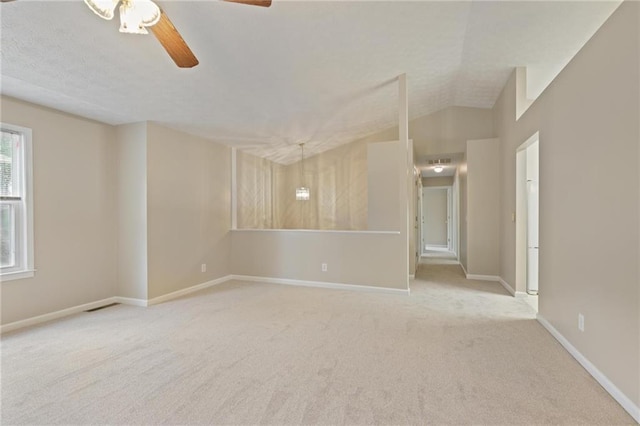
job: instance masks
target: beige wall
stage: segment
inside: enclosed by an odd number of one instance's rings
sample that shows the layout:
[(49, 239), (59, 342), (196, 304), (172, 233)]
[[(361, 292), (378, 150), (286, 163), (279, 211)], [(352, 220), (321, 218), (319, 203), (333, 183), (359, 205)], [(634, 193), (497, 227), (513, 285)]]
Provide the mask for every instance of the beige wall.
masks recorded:
[[(148, 223), (148, 296), (152, 298), (228, 275), (230, 271), (230, 162), (231, 154), (229, 148), (206, 140), (149, 123), (147, 147)], [(201, 264), (207, 264), (207, 272), (201, 272)]]
[[(285, 166), (238, 151), (237, 158), (237, 222), (239, 229), (311, 229), (334, 230), (367, 230), (367, 144), (360, 141), (356, 141), (304, 159), (304, 177), (300, 161)], [(306, 201), (295, 200), (295, 189), (303, 185), (310, 189), (310, 200)]]
[[(384, 150), (387, 155), (381, 158), (391, 170), (384, 174), (395, 182), (387, 191), (380, 186), (373, 186), (373, 199), (377, 199), (375, 191), (381, 191), (380, 200), (388, 205), (395, 205), (395, 218), (386, 217), (385, 226), (395, 226), (394, 232), (385, 233), (375, 232), (292, 230), (242, 230), (232, 231), (231, 258), (233, 274), (285, 279), (290, 279), (404, 289), (408, 289), (408, 255), (407, 210), (401, 211), (397, 206), (408, 205), (407, 192), (407, 152), (399, 142), (384, 144), (371, 144)], [(328, 272), (321, 272), (321, 263), (328, 263)]]
[(303, 184), (310, 189), (310, 200), (304, 202), (295, 200), (295, 189), (300, 186), (301, 172), (301, 161), (286, 166), (286, 176), (284, 191), (281, 195), (283, 210), (283, 229), (323, 229), (346, 230), (367, 230), (367, 145), (360, 141), (356, 141), (305, 159)]
[[(283, 209), (285, 193), (285, 166), (238, 150), (236, 154), (237, 200), (237, 228), (242, 229), (278, 229), (283, 227), (284, 214)], [(289, 194), (290, 199), (293, 194)]]
[(391, 231), (400, 231), (401, 207), (398, 190), (398, 182), (400, 175), (397, 164), (389, 159), (395, 157), (398, 147), (398, 141), (388, 142), (370, 143), (367, 147), (368, 177), (368, 224), (370, 230)]
[[(232, 249), (231, 254), (233, 274), (263, 277), (358, 285), (399, 289), (407, 289), (407, 260), (403, 253), (407, 251), (406, 238), (398, 233), (373, 233), (358, 231), (275, 230), (232, 230)], [(327, 263), (329, 269), (325, 272), (321, 271), (321, 263)]]
[(493, 114), (491, 109), (487, 109), (463, 107), (450, 107), (434, 113), (409, 121), (409, 138), (413, 140), (417, 153), (433, 155), (437, 154), (460, 153), (465, 151), (467, 140), (491, 138), (495, 136), (493, 126)]
[(147, 126), (145, 122), (117, 126), (116, 131), (116, 139), (114, 146), (117, 166), (116, 171), (116, 200), (118, 248), (117, 252), (118, 266), (118, 275), (117, 296), (147, 300), (147, 287), (148, 283), (147, 270)]
[[(501, 140), (501, 163), (502, 167), (500, 220), (501, 244), (501, 277), (514, 286), (515, 277), (515, 225), (510, 219), (515, 207), (515, 180), (516, 148), (540, 130), (540, 251), (539, 300), (540, 314), (636, 404), (640, 405), (640, 287), (638, 263), (640, 253), (639, 220), (639, 172), (640, 168), (639, 149), (640, 48), (639, 43), (640, 3), (625, 1), (516, 123), (515, 118), (515, 75), (510, 79), (495, 106), (495, 127)], [(585, 332), (577, 331), (578, 312), (585, 315)]]
[(468, 140), (466, 157), (467, 177), (466, 187), (467, 197), (467, 225), (466, 229), (467, 249), (467, 260), (466, 269), (469, 274), (480, 275), (497, 276), (500, 270), (499, 223), (500, 208), (499, 203), (500, 191), (499, 193), (500, 179), (499, 166), (496, 161), (499, 156), (500, 148), (498, 139)]
[[(113, 127), (9, 98), (2, 97), (2, 121), (31, 128), (33, 132), (34, 178), (35, 278), (2, 282), (2, 325), (115, 296), (145, 300), (228, 275), (230, 271), (230, 149), (214, 143), (147, 123), (138, 123)], [(200, 269), (202, 263), (208, 264), (204, 274)]]
[[(409, 139), (413, 141), (415, 155), (417, 161), (420, 156), (442, 154), (461, 153), (465, 151), (467, 140), (491, 138), (495, 137), (493, 114), (491, 109), (452, 106), (425, 116), (418, 117), (409, 121)], [(371, 142), (381, 142), (398, 139), (399, 130), (396, 126), (358, 140), (366, 143)]]
[(33, 162), (35, 266), (36, 272), (33, 278), (2, 282), (2, 323), (5, 324), (113, 296), (116, 290), (117, 272), (116, 248), (115, 163), (112, 147), (116, 131), (110, 126), (6, 97), (1, 97), (2, 122), (29, 128), (33, 130)]

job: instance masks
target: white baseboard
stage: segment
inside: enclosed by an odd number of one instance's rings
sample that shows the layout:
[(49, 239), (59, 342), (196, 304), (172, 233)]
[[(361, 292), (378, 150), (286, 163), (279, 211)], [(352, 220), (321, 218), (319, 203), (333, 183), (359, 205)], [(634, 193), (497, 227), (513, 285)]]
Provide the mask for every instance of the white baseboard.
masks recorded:
[(441, 246), (437, 246), (427, 245), (426, 247), (425, 245), (425, 250), (438, 251), (449, 251), (449, 249), (447, 245)]
[(39, 324), (61, 318), (88, 310), (97, 308), (111, 304), (118, 303), (115, 297), (108, 298), (88, 303), (41, 315), (17, 321), (0, 326), (0, 334), (22, 328)]
[(492, 281), (499, 282), (501, 277), (490, 275), (468, 274), (467, 274), (466, 277), (468, 279), (478, 280), (485, 281)]
[(409, 289), (401, 289), (382, 287), (349, 284), (326, 282), (310, 281), (291, 279), (275, 278), (240, 275), (231, 275), (234, 280), (269, 283), (274, 284), (280, 284), (298, 286), (313, 287), (359, 291), (383, 293), (409, 295), (410, 293)]
[(541, 315), (537, 313), (537, 321), (564, 347), (595, 379), (639, 424), (640, 422), (640, 408), (608, 379), (606, 376), (583, 355), (554, 327)]
[(338, 289), (409, 295), (409, 289), (378, 287), (360, 285), (332, 283), (317, 281), (307, 281), (276, 278), (267, 278), (242, 275), (228, 275), (223, 277), (186, 288), (146, 300), (127, 297), (116, 296), (72, 307), (22, 320), (0, 325), (0, 334), (26, 327), (43, 323), (75, 314), (115, 303), (121, 303), (127, 305), (145, 307), (168, 301), (172, 299), (232, 280), (256, 281), (277, 284), (283, 284), (310, 287), (318, 287)]
[(209, 281), (170, 293), (150, 299), (146, 301), (146, 306), (150, 306), (183, 296), (184, 295), (198, 291), (213, 286), (226, 282), (232, 279), (232, 275), (228, 275), (223, 277)]
[(213, 280), (151, 299), (149, 300), (116, 296), (76, 306), (30, 318), (6, 324), (0, 326), (0, 334), (26, 327), (39, 324), (100, 307), (115, 303), (119, 303), (134, 306), (145, 307), (166, 301), (231, 280), (231, 275), (217, 279)]
[(148, 301), (145, 299), (140, 299), (117, 296), (116, 295), (115, 299), (117, 303), (128, 305), (141, 307), (145, 307), (148, 306)]
[(465, 269), (463, 265), (460, 263), (463, 270), (467, 279), (472, 279), (476, 280), (489, 281), (499, 282), (513, 297), (524, 297), (528, 294), (522, 292), (518, 292), (505, 281), (502, 277), (490, 275), (486, 275), (468, 274)]
[(228, 275), (223, 277), (170, 293), (147, 300), (141, 299), (116, 296), (80, 305), (6, 324), (0, 326), (0, 334), (22, 328), (39, 324), (107, 305), (117, 303), (141, 307), (145, 307), (160, 303), (219, 284), (235, 279), (240, 280), (272, 283), (313, 287), (319, 287), (339, 289), (409, 295), (409, 289), (399, 289), (368, 286), (334, 283), (271, 278), (237, 275)]
[(459, 262), (459, 264), (461, 267), (466, 278), (468, 275), (468, 274), (465, 267), (464, 266), (462, 262)]
[(515, 289), (508, 284), (502, 277), (498, 277), (498, 280), (502, 285), (512, 296), (516, 297), (516, 293)]

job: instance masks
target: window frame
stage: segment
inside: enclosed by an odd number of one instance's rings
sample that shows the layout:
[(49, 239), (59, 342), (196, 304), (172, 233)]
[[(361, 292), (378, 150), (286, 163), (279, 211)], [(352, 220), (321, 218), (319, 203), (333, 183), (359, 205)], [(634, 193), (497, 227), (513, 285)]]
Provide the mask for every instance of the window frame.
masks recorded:
[(19, 177), (20, 181), (21, 196), (20, 200), (0, 200), (1, 205), (13, 205), (15, 225), (13, 230), (16, 248), (15, 253), (15, 266), (0, 269), (0, 282), (33, 277), (35, 273), (34, 262), (34, 239), (33, 216), (33, 182), (32, 129), (0, 122), (0, 130), (20, 134), (22, 144), (22, 151), (19, 159), (21, 168)]

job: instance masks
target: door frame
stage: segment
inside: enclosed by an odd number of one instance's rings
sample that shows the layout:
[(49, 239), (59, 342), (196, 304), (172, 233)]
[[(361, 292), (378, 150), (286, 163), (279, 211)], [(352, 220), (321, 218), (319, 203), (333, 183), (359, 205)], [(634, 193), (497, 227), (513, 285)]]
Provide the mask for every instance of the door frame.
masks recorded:
[(420, 217), (420, 230), (421, 228), (420, 236), (421, 246), (420, 255), (426, 255), (426, 247), (424, 239), (425, 220), (424, 201), (424, 191), (429, 190), (447, 190), (447, 246), (431, 246), (430, 250), (443, 251), (448, 251), (453, 252), (453, 243), (452, 239), (453, 233), (452, 231), (454, 224), (453, 218), (452, 185), (448, 185), (444, 186), (434, 186), (422, 187), (420, 205), (421, 216)]
[[(527, 158), (527, 149), (537, 142), (540, 149), (539, 132), (536, 132), (516, 149), (516, 209), (511, 218), (515, 221), (516, 231), (516, 255), (515, 259), (516, 273), (516, 280), (515, 287), (516, 292), (526, 294), (527, 290), (527, 266), (528, 247), (527, 234), (528, 206), (526, 186), (527, 182), (526, 166)], [(538, 226), (538, 232), (540, 235), (540, 226)], [(541, 188), (538, 181), (538, 188)]]

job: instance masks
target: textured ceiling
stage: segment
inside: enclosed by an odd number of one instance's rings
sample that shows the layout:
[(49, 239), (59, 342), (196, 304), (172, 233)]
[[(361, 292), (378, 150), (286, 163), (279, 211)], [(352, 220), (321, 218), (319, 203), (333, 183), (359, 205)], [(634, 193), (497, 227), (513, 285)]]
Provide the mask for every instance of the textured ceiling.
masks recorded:
[(613, 12), (620, 2), (488, 2), (395, 2), (391, 1), (351, 2), (274, 1), (270, 9), (213, 1), (158, 1), (201, 62), (193, 69), (178, 69), (151, 34), (147, 36), (119, 34), (117, 21), (102, 21), (81, 2), (20, 0), (0, 5), (2, 93), (111, 124), (150, 120), (216, 141), (249, 149), (252, 153), (285, 163), (298, 160), (298, 143), (306, 141), (305, 152), (310, 155), (398, 124), (396, 75), (407, 73), (411, 119), (451, 106), (492, 107), (514, 66), (528, 66), (532, 77), (529, 89), (539, 93)]

